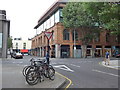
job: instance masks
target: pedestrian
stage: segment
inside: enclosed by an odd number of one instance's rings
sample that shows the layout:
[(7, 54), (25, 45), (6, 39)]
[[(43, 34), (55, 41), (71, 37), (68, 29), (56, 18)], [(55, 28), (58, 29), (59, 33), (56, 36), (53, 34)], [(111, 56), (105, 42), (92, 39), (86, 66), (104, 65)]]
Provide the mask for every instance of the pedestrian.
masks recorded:
[(47, 50), (46, 56), (47, 64), (49, 64), (49, 56), (50, 58), (49, 53)]
[(108, 50), (105, 55), (105, 60), (104, 58), (105, 62), (105, 66), (107, 61), (108, 65), (110, 64), (110, 59), (109, 52)]

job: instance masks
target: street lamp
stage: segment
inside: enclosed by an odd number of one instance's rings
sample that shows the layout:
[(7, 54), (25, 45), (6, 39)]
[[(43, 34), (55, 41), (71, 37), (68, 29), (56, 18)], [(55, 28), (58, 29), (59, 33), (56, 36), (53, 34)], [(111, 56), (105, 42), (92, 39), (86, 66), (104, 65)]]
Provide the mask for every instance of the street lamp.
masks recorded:
[(74, 28), (74, 58), (75, 58), (76, 46), (75, 34), (76, 33)]

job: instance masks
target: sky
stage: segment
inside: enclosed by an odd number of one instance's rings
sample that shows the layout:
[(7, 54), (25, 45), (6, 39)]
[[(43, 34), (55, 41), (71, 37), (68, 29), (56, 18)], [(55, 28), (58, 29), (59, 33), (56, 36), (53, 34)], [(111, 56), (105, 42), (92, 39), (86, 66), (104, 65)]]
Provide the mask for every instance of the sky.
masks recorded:
[(12, 36), (12, 38), (17, 38), (21, 37), (24, 41), (25, 40), (29, 38), (33, 38), (34, 37), (36, 33), (36, 29), (33, 28), (37, 25), (37, 23), (40, 18), (56, 0), (0, 0), (0, 10), (6, 10), (7, 19), (10, 20), (10, 36)]

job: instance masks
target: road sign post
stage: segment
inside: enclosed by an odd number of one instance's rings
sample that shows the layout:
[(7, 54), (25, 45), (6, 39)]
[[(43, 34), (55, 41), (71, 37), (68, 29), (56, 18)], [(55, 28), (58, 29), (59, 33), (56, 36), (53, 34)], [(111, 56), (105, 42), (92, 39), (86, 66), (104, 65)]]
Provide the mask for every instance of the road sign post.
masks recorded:
[(49, 47), (49, 41), (51, 38), (53, 34), (53, 32), (44, 32), (45, 36), (47, 37), (48, 43), (47, 50), (49, 55), (50, 48)]

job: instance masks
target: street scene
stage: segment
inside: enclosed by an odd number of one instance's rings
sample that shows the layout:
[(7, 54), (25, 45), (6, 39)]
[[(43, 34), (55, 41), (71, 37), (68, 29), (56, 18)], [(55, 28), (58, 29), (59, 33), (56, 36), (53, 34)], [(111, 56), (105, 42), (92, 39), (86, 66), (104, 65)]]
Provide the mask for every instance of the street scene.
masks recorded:
[[(38, 57), (26, 56), (25, 55), (23, 59), (19, 59), (9, 58), (5, 60), (2, 60), (2, 88), (59, 88), (60, 85), (61, 87), (62, 88), (66, 88), (69, 84), (71, 85), (67, 88), (104, 88), (118, 88), (118, 79), (120, 76), (118, 73), (118, 70), (120, 70), (120, 66), (118, 66), (118, 64), (119, 60), (116, 58), (112, 58), (109, 66), (104, 64), (103, 58), (97, 58), (79, 59), (54, 59), (50, 58), (50, 64), (55, 68), (56, 72), (55, 76), (55, 80), (52, 81), (46, 78), (45, 81), (39, 83), (33, 86), (27, 84), (25, 78), (22, 73), (23, 67), (29, 65), (29, 60), (32, 58), (40, 58)], [(60, 76), (61, 73), (64, 76)], [(67, 82), (67, 85), (64, 83)], [(8, 81), (12, 81), (11, 83)], [(64, 78), (67, 77), (68, 79)], [(71, 84), (70, 82), (71, 80)]]
[(120, 1), (99, 1), (93, 0), (92, 2), (88, 0), (84, 2), (79, 0), (51, 0), (49, 3), (48, 0), (41, 1), (37, 0), (22, 0), (18, 1), (14, 0), (12, 2), (9, 0), (2, 0), (0, 6), (0, 82), (0, 86), (1, 90), (17, 89), (24, 90), (22, 89), (35, 90), (43, 89), (60, 90), (64, 89), (65, 90), (74, 89), (83, 90), (81, 89), (90, 90), (88, 89), (97, 90), (101, 89), (104, 90), (120, 90), (120, 30), (119, 26), (120, 20), (119, 21), (120, 12), (118, 14)]

